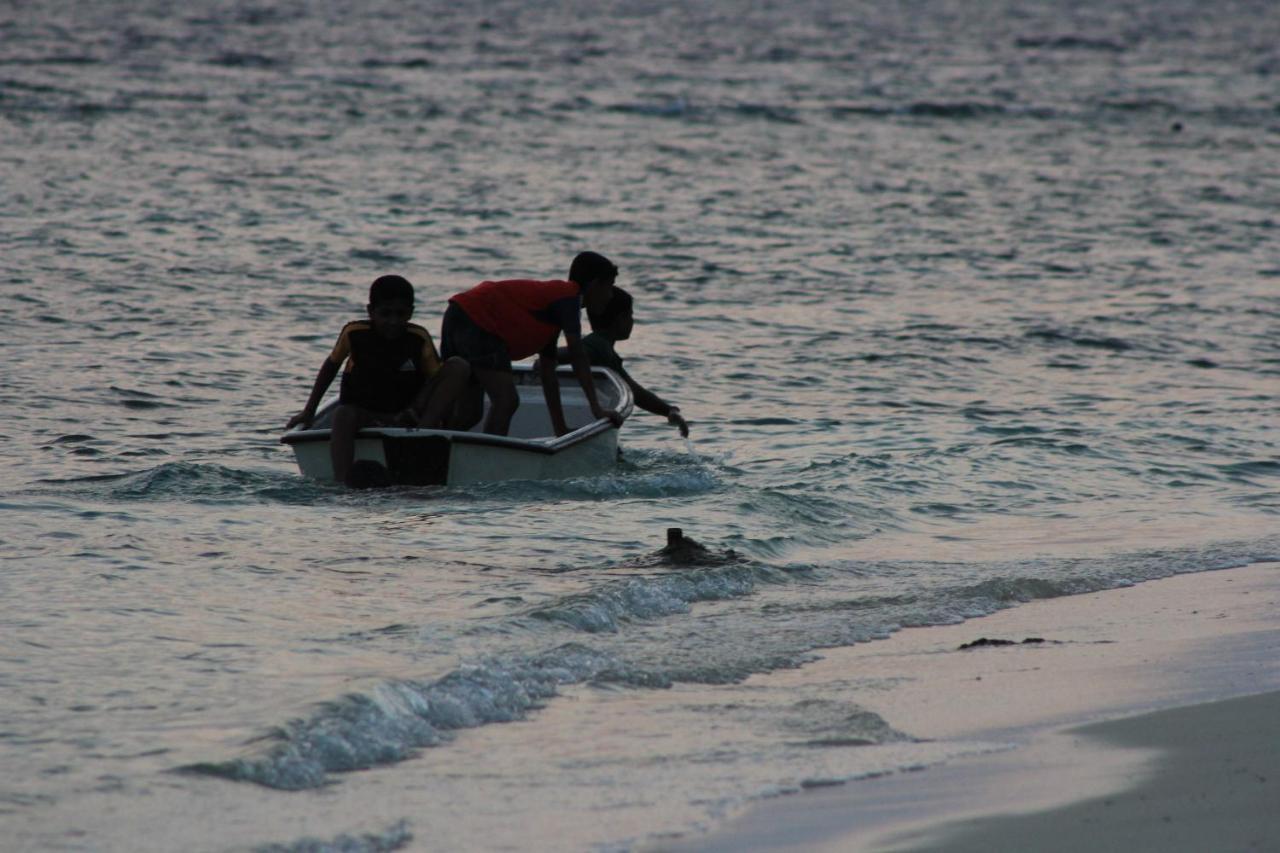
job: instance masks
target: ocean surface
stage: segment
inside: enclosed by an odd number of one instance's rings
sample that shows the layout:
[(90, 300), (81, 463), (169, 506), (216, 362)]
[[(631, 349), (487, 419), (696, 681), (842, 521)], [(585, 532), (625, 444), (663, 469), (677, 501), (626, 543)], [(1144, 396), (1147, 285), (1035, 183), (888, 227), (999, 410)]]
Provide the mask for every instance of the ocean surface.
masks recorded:
[[(946, 760), (969, 745), (922, 742), (857, 703), (884, 685), (855, 685), (839, 697), (744, 690), (744, 680), (909, 626), (948, 623), (1025, 602), (1280, 557), (1280, 17), (1273, 1), (800, 2), (281, 2), (0, 0), (0, 549), (0, 846), (7, 850), (625, 849), (708, 827), (752, 797)], [(613, 257), (636, 302), (636, 334), (619, 348), (635, 378), (681, 406), (693, 429), (688, 445), (660, 418), (638, 411), (623, 429), (618, 470), (591, 479), (358, 492), (302, 480), (280, 438), (344, 321), (360, 316), (373, 277), (401, 273), (418, 288), (418, 320), (436, 331), (447, 296), (488, 277), (560, 277), (583, 248)], [(708, 551), (687, 561), (661, 553), (667, 527), (680, 527)]]

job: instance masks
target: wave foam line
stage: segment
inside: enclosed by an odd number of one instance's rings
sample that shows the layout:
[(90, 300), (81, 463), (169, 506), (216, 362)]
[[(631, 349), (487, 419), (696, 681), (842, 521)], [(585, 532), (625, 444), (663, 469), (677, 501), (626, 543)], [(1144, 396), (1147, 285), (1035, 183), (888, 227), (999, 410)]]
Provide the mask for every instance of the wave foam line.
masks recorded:
[(636, 577), (614, 582), (589, 592), (566, 597), (554, 603), (537, 608), (528, 614), (532, 619), (561, 624), (585, 633), (617, 633), (623, 623), (647, 620), (687, 612), (693, 603), (743, 597), (754, 592), (758, 583), (782, 583), (789, 577), (785, 571), (758, 564), (740, 564), (732, 566), (666, 574), (659, 577)]
[(255, 848), (254, 853), (387, 853), (404, 848), (413, 840), (413, 834), (409, 831), (407, 820), (402, 820), (381, 832), (369, 833), (358, 836), (344, 834), (330, 840), (307, 838), (288, 844), (268, 844)]
[[(276, 743), (263, 755), (190, 765), (182, 769), (290, 791), (325, 785), (329, 773), (357, 770), (407, 760), (419, 750), (446, 742), (455, 730), (520, 719), (557, 693), (559, 686), (595, 679), (639, 686), (667, 686), (670, 679), (622, 666), (614, 657), (571, 642), (533, 659), (489, 662), (463, 667), (434, 682), (392, 681), (381, 684), (369, 694), (352, 694), (322, 706), (311, 718), (292, 722), (263, 738)], [(691, 602), (723, 599), (750, 594), (758, 581), (783, 582), (788, 573), (758, 565), (738, 564), (645, 578), (630, 578), (535, 611), (528, 615), (590, 633), (618, 630), (619, 623), (686, 612)], [(737, 555), (706, 553), (704, 559), (734, 559)]]
[(617, 665), (611, 657), (572, 643), (534, 659), (512, 664), (492, 662), (464, 667), (434, 682), (399, 681), (382, 683), (370, 695), (354, 694), (324, 705), (312, 718), (293, 722), (265, 737), (276, 743), (265, 755), (189, 765), (179, 770), (214, 775), (283, 790), (301, 790), (325, 785), (329, 773), (364, 769), (405, 760), (422, 748), (446, 742), (454, 730), (521, 719), (557, 692), (559, 685), (579, 683), (606, 672)]

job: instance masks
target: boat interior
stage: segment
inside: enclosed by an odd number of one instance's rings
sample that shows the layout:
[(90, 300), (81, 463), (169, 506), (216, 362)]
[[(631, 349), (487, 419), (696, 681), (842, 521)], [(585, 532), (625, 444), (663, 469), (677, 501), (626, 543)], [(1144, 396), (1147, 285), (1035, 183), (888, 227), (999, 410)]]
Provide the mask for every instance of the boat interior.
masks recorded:
[[(540, 374), (529, 365), (516, 365), (513, 372), (520, 401), (508, 434), (511, 438), (526, 439), (550, 438), (554, 436), (541, 385)], [(572, 430), (594, 422), (584, 394), (570, 367), (561, 366), (558, 371), (562, 404), (567, 423)], [(622, 409), (624, 397), (630, 400), (621, 381), (612, 374), (599, 369), (592, 369), (597, 397), (601, 405), (607, 408)], [(334, 397), (321, 408), (309, 430), (329, 430), (337, 401)], [(484, 421), (483, 417), (468, 432), (479, 433)], [(486, 416), (490, 405), (486, 396), (485, 411)]]

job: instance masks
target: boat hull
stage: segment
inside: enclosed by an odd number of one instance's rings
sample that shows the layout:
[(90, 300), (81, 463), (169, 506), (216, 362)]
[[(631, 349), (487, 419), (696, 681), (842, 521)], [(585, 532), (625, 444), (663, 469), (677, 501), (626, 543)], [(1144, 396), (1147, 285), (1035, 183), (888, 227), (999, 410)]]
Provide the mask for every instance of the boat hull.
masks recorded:
[[(591, 419), (586, 402), (571, 373), (558, 373), (565, 414), (570, 425), (579, 424), (563, 437), (552, 436), (538, 377), (526, 366), (515, 369), (521, 402), (509, 436), (493, 436), (475, 431), (424, 430), (395, 428), (362, 429), (356, 436), (354, 460), (375, 463), (386, 471), (385, 478), (393, 485), (457, 485), (505, 480), (530, 480), (593, 476), (610, 470), (618, 460), (618, 429), (605, 419)], [(281, 440), (292, 448), (301, 474), (320, 481), (334, 481), (327, 424), (337, 403), (332, 400), (319, 414), (312, 428), (290, 430)], [(629, 388), (611, 370), (593, 368), (593, 378), (600, 403), (628, 417), (633, 406)]]
[[(613, 468), (618, 456), (617, 429), (610, 429), (561, 449), (544, 452), (541, 448), (511, 447), (466, 442), (470, 434), (420, 430), (380, 430), (381, 435), (358, 437), (355, 443), (355, 460), (375, 462), (385, 468), (391, 483), (397, 485), (461, 485), (502, 480), (567, 478), (597, 475)], [(306, 477), (323, 481), (334, 481), (329, 440), (292, 444), (300, 472)]]

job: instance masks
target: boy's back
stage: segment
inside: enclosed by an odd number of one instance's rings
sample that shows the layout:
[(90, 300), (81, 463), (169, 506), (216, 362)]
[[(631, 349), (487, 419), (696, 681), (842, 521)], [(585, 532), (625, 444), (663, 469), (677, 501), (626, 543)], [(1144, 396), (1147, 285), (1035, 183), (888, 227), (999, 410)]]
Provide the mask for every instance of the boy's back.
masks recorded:
[(592, 365), (605, 367), (620, 373), (623, 373), (622, 358), (617, 352), (613, 341), (601, 333), (593, 331), (582, 338), (582, 345)]

